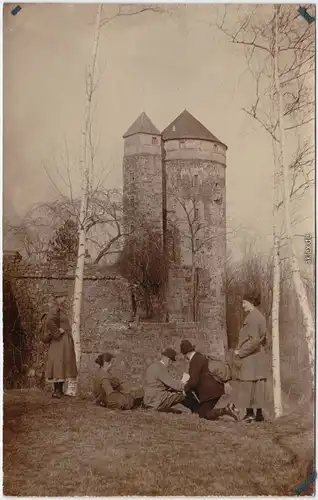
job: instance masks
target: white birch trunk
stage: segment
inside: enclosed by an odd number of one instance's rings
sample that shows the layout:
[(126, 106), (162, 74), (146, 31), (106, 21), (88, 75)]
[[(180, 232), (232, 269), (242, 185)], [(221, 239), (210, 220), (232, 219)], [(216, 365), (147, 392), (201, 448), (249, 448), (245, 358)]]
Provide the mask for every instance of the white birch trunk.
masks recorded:
[[(84, 124), (81, 136), (81, 142), (80, 163), (82, 179), (82, 195), (79, 220), (78, 239), (79, 245), (75, 278), (73, 304), (73, 316), (72, 329), (78, 374), (80, 373), (81, 353), (81, 343), (80, 332), (81, 312), (83, 291), (84, 271), (86, 244), (86, 223), (90, 186), (90, 168), (87, 156), (88, 136), (91, 118), (91, 110), (92, 98), (94, 90), (94, 74), (98, 47), (102, 4), (98, 4), (96, 16), (95, 31), (93, 44), (92, 57), (87, 77), (86, 103), (85, 108)], [(68, 383), (67, 392), (68, 395), (75, 396), (78, 391), (78, 379), (73, 383)]]
[[(280, 185), (279, 181), (281, 172), (281, 165), (279, 161), (278, 147), (277, 143), (273, 138), (272, 143), (274, 165), (273, 186), (273, 209), (272, 213), (273, 217), (273, 276), (272, 303), (272, 366), (273, 388), (273, 392), (274, 414), (275, 418), (279, 418), (283, 413), (281, 382), (280, 355), (280, 331), (279, 327), (280, 311), (280, 295), (281, 273), (280, 248), (280, 236), (278, 230), (278, 204), (280, 197)], [(275, 100), (275, 86), (272, 85), (271, 108), (271, 118), (276, 117), (277, 112)], [(273, 75), (276, 70), (274, 68)]]
[(284, 118), (283, 95), (281, 87), (279, 69), (279, 31), (278, 27), (280, 6), (275, 4), (275, 50), (274, 63), (275, 67), (274, 76), (275, 86), (277, 98), (278, 114), (280, 141), (279, 140), (281, 166), (283, 173), (283, 189), (285, 228), (288, 246), (290, 264), (295, 291), (297, 296), (302, 313), (304, 325), (306, 342), (308, 346), (309, 360), (310, 368), (314, 380), (314, 355), (315, 351), (314, 338), (314, 326), (312, 314), (308, 303), (308, 299), (306, 293), (301, 277), (293, 241), (290, 211), (290, 199), (289, 174), (285, 151), (285, 135)]
[[(273, 232), (274, 242), (273, 282), (272, 305), (272, 363), (273, 385), (274, 414), (276, 419), (283, 414), (281, 389), (280, 358), (280, 348), (279, 325), (280, 299), (280, 284), (281, 274), (279, 249), (280, 245), (280, 239), (277, 233), (277, 228), (274, 220)], [(274, 206), (274, 213), (276, 210)]]
[(191, 317), (190, 321), (195, 322), (196, 320), (196, 292), (195, 287), (196, 289), (195, 276), (195, 262), (193, 258), (192, 262), (191, 271), (191, 303), (192, 301), (191, 308)]

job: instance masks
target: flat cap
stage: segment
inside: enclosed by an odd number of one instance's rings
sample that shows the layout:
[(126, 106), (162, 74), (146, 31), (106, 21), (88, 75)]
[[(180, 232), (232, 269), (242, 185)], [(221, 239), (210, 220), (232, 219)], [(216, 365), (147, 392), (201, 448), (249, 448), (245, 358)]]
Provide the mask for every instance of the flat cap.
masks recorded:
[(195, 351), (195, 348), (189, 340), (185, 339), (186, 340), (182, 340), (180, 346), (180, 350), (181, 354), (185, 355), (191, 352)]
[(169, 347), (163, 351), (162, 355), (172, 360), (172, 361), (176, 361), (176, 356), (177, 354), (175, 350)]
[(260, 294), (256, 293), (246, 293), (243, 297), (243, 301), (246, 301), (257, 307), (260, 305), (261, 301)]
[(106, 352), (101, 354), (96, 358), (95, 363), (99, 365), (99, 366), (103, 366), (105, 362), (109, 363), (115, 356), (112, 354), (108, 352)]

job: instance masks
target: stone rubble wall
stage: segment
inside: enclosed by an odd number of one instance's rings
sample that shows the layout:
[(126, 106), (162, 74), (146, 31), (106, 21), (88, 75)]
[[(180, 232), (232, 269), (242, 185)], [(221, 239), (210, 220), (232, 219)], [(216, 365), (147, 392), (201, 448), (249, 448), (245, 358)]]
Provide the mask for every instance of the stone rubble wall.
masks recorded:
[[(207, 346), (199, 339), (203, 338), (202, 331), (203, 326), (196, 323), (141, 323), (137, 329), (128, 329), (125, 325), (105, 323), (96, 329), (94, 337), (86, 336), (83, 341), (81, 368), (80, 389), (82, 394), (89, 394), (92, 388), (92, 378), (97, 366), (94, 361), (99, 353), (107, 351), (114, 353), (116, 357), (112, 370), (114, 374), (124, 381), (127, 388), (140, 387), (143, 383), (145, 371), (152, 362), (159, 358), (166, 347), (173, 347), (179, 354), (181, 339), (189, 339), (200, 352), (207, 353)], [(188, 370), (182, 355), (178, 355), (178, 361), (172, 366), (172, 373), (180, 378), (183, 372)], [(223, 348), (222, 339), (216, 336), (211, 331), (212, 342), (215, 347), (214, 352), (223, 355)]]
[[(129, 285), (125, 280), (114, 274), (106, 276), (91, 268), (86, 270), (84, 282), (84, 295), (82, 315), (82, 356), (80, 374), (80, 394), (90, 394), (93, 374), (97, 366), (94, 361), (100, 352), (109, 351), (117, 354), (114, 371), (129, 387), (142, 385), (145, 371), (148, 365), (159, 357), (166, 347), (171, 346), (179, 353), (180, 341), (185, 338), (193, 342), (200, 351), (205, 352), (213, 346), (214, 352), (223, 353), (223, 340), (219, 332), (214, 330), (206, 331), (206, 326), (196, 323), (183, 322), (160, 323), (140, 323), (137, 328), (129, 329), (128, 324), (131, 312)], [(25, 370), (19, 386), (30, 384), (45, 387), (43, 376), (48, 347), (41, 342), (39, 325), (42, 314), (48, 310), (53, 291), (66, 291), (69, 298), (68, 308), (71, 316), (72, 306), (71, 298), (74, 286), (74, 270), (66, 272), (29, 267), (17, 266), (13, 269), (5, 271), (4, 278), (10, 283), (23, 330), (21, 349)], [(186, 367), (181, 358), (174, 368), (175, 373), (181, 376)], [(209, 337), (209, 348), (203, 340)], [(11, 336), (8, 330), (5, 335)]]

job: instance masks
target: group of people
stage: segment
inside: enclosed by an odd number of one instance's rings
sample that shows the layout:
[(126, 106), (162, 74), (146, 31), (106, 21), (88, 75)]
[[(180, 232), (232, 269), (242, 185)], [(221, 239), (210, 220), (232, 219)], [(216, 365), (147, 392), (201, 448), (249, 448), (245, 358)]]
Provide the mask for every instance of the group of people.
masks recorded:
[[(268, 340), (265, 318), (259, 310), (260, 301), (259, 296), (247, 295), (243, 298), (242, 306), (247, 314), (240, 332), (237, 347), (234, 351), (231, 366), (219, 359), (215, 360), (197, 351), (189, 340), (181, 340), (180, 353), (189, 363), (188, 371), (180, 381), (173, 377), (168, 368), (176, 361), (177, 353), (173, 348), (167, 347), (163, 352), (160, 359), (150, 365), (145, 373), (143, 389), (127, 392), (120, 381), (112, 375), (111, 370), (115, 356), (108, 352), (100, 354), (95, 361), (98, 367), (93, 377), (93, 391), (96, 404), (109, 408), (125, 410), (139, 408), (150, 409), (161, 412), (180, 413), (174, 407), (179, 404), (189, 409), (200, 417), (209, 420), (214, 420), (222, 416), (228, 416), (239, 421), (239, 408), (246, 408), (243, 420), (249, 422), (264, 420), (263, 410), (265, 402), (266, 384), (268, 366), (265, 348)], [(68, 379), (73, 379), (77, 377), (76, 359), (69, 321), (62, 307), (64, 300), (63, 294), (57, 294), (56, 305), (45, 318), (43, 324), (43, 341), (50, 344), (45, 377), (54, 384), (53, 397), (61, 397), (63, 393), (63, 383)], [(229, 403), (222, 407), (216, 407), (225, 392), (225, 385), (231, 378), (237, 380), (237, 405)]]

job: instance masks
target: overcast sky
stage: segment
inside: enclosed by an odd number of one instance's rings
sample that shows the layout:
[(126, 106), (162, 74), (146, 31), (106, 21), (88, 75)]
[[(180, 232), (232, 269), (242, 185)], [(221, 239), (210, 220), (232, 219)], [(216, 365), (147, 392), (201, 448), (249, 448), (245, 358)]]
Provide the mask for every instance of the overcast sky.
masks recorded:
[[(94, 116), (94, 128), (99, 140), (98, 159), (103, 168), (106, 187), (122, 187), (122, 174), (123, 134), (142, 111), (146, 112), (155, 125), (162, 130), (186, 108), (228, 147), (227, 168), (227, 213), (231, 226), (243, 226), (249, 234), (257, 235), (266, 249), (271, 246), (272, 163), (271, 144), (265, 132), (241, 110), (252, 104), (254, 84), (246, 69), (245, 57), (240, 47), (232, 45), (220, 31), (206, 22), (215, 18), (215, 5), (187, 5), (172, 15), (148, 12), (137, 16), (118, 18), (101, 29), (99, 67), (103, 69), (96, 97), (96, 110)], [(44, 168), (44, 164), (61, 187), (55, 166), (67, 146), (71, 158), (74, 188), (78, 188), (77, 160), (79, 151), (80, 132), (84, 111), (85, 69), (91, 55), (96, 6), (91, 4), (82, 5), (62, 4), (22, 4), (22, 9), (15, 17), (10, 14), (11, 5), (4, 6), (4, 213), (10, 216), (21, 215), (34, 203), (49, 199), (56, 194)], [(302, 216), (309, 217), (298, 229), (299, 233), (313, 230), (312, 198), (302, 205)], [(115, 13), (116, 6), (106, 6), (103, 14)]]

